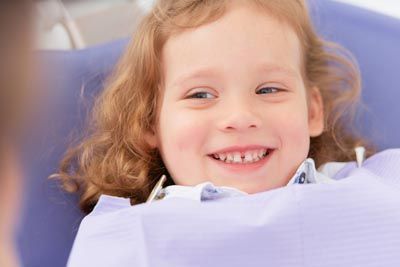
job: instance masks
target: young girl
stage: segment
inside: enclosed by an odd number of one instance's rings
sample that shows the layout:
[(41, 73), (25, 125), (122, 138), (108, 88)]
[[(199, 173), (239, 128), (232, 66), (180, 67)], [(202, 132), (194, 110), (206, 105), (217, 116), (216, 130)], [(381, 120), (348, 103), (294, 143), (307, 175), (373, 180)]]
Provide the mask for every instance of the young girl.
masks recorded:
[[(307, 232), (315, 226), (302, 227), (300, 235), (292, 226), (303, 225), (305, 216), (299, 219), (299, 212), (330, 212), (356, 208), (343, 203), (343, 194), (350, 192), (347, 187), (332, 178), (342, 178), (354, 168), (354, 164), (334, 164), (329, 161), (351, 161), (355, 159), (354, 147), (361, 146), (367, 148), (367, 156), (372, 154), (371, 146), (352, 131), (352, 116), (360, 91), (360, 78), (356, 68), (343, 49), (318, 37), (311, 25), (305, 1), (237, 0), (230, 1), (162, 0), (157, 2), (152, 11), (143, 21), (108, 86), (100, 96), (94, 108), (90, 135), (68, 153), (61, 165), (60, 176), (67, 190), (81, 192), (81, 208), (86, 212), (94, 211), (82, 222), (69, 262), (70, 266), (100, 266), (128, 264), (136, 266), (220, 266), (229, 262), (230, 266), (241, 266), (251, 259), (256, 263), (291, 266), (305, 266), (307, 254), (300, 243), (286, 238), (314, 238), (318, 232)], [(319, 255), (339, 255), (335, 243), (330, 251), (327, 243), (316, 244), (312, 249), (328, 248)], [(163, 189), (149, 194), (164, 173), (168, 180)], [(323, 209), (310, 199), (322, 193), (328, 197), (317, 201), (329, 203)], [(144, 203), (149, 198), (158, 200), (149, 205), (129, 205)], [(358, 231), (341, 229), (348, 235)], [(211, 262), (201, 262), (212, 254)], [(314, 184), (298, 187), (290, 184)], [(332, 205), (332, 197), (340, 197)]]

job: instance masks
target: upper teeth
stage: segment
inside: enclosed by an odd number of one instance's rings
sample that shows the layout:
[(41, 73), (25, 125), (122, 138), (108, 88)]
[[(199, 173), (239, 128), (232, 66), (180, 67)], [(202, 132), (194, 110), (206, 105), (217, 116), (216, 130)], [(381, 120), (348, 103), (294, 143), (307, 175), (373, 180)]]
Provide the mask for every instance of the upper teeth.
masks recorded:
[(260, 149), (258, 150), (251, 150), (244, 152), (239, 152), (219, 153), (213, 154), (213, 157), (222, 161), (229, 163), (247, 163), (254, 162), (258, 161), (267, 155), (268, 150), (266, 149)]

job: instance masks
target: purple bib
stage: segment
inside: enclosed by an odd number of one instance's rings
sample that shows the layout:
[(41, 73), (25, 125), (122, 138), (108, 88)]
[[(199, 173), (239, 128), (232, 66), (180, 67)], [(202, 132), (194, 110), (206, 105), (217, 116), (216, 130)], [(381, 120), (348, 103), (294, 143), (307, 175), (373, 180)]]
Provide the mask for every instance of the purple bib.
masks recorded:
[(174, 266), (315, 266), (320, 267), (337, 266), (400, 266), (400, 150), (388, 150), (377, 154), (365, 161), (362, 168), (354, 168), (354, 164), (350, 164), (338, 173), (338, 182), (329, 184), (297, 184), (256, 194), (218, 199), (206, 202), (201, 202), (185, 199), (167, 199), (131, 207), (127, 199), (106, 196), (102, 196), (93, 212), (83, 219), (70, 256), (68, 266)]

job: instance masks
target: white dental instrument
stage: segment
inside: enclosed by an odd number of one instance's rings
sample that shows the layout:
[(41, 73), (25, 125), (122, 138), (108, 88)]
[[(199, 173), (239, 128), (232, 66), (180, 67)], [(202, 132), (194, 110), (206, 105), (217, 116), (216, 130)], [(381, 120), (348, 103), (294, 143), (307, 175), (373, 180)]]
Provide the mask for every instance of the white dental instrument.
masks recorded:
[(162, 175), (162, 176), (153, 189), (150, 194), (146, 201), (146, 203), (151, 203), (157, 196), (162, 188), (163, 185), (166, 180), (166, 175)]
[(365, 148), (361, 146), (355, 148), (356, 157), (357, 167), (359, 168), (361, 167), (363, 162), (365, 159)]

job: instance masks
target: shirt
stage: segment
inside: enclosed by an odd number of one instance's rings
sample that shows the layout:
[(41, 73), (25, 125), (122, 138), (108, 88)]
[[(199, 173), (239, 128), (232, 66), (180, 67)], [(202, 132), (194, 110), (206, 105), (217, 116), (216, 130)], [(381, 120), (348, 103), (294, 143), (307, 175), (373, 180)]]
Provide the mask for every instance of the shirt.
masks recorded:
[[(158, 199), (183, 198), (199, 201), (207, 201), (222, 198), (247, 195), (247, 193), (232, 187), (220, 186), (216, 186), (211, 182), (204, 182), (194, 186), (173, 185), (162, 189), (155, 198)], [(293, 176), (286, 185), (289, 186), (295, 184), (322, 183), (332, 183), (336, 181), (331, 178), (347, 163), (330, 162), (321, 166), (319, 171), (316, 170), (314, 159), (307, 158), (298, 168)]]

